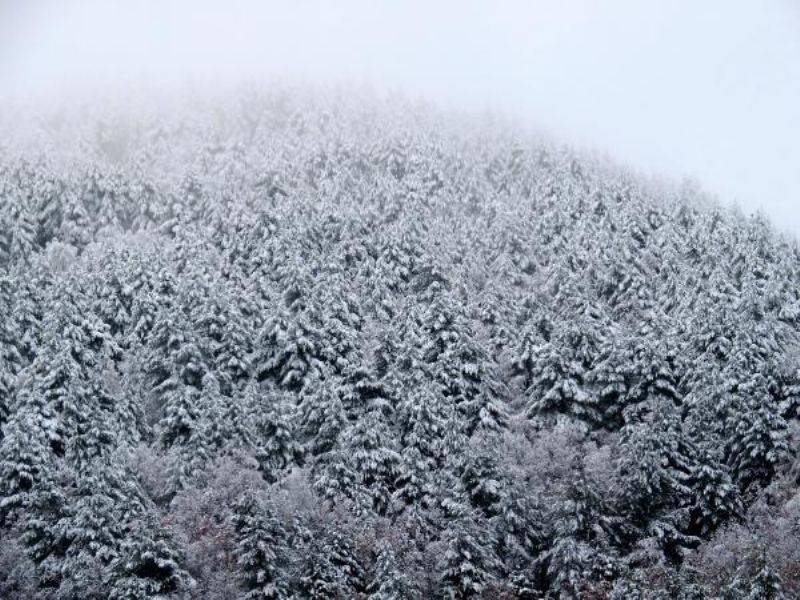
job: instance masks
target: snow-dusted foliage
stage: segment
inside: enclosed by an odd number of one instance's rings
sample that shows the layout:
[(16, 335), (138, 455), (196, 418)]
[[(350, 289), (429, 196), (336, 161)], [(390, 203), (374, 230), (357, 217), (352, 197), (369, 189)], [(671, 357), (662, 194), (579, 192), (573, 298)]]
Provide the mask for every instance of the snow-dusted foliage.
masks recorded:
[(764, 220), (722, 209), (691, 187), (643, 180), (613, 165), (516, 132), (503, 122), (446, 115), (406, 102), (285, 89), (147, 108), (71, 110), (33, 120), (13, 110), (0, 117), (0, 592), (2, 598), (373, 598), (786, 598), (800, 595), (796, 442), (800, 401), (800, 245), (773, 232)]

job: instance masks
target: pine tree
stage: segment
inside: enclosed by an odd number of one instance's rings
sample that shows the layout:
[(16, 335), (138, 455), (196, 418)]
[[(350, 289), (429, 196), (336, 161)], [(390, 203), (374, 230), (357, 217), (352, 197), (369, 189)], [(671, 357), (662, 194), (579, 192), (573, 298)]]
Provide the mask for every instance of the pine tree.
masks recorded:
[(521, 597), (532, 597), (540, 579), (535, 558), (544, 550), (548, 528), (545, 508), (540, 504), (541, 500), (532, 496), (519, 482), (512, 482), (505, 491), (498, 505), (497, 516), (492, 520), (496, 542), (496, 552), (500, 562), (504, 579), (508, 581)]
[(46, 481), (39, 480), (26, 495), (25, 509), (22, 518), (21, 526), (22, 530), (21, 540), (25, 546), (27, 554), (35, 564), (41, 587), (57, 588), (61, 583), (64, 554), (69, 545), (66, 533), (58, 524), (67, 511), (67, 501), (62, 482), (63, 472), (53, 469), (51, 478)]
[(17, 375), (23, 366), (23, 358), (16, 344), (18, 332), (14, 322), (13, 312), (15, 308), (12, 283), (11, 279), (7, 277), (0, 277), (0, 314), (5, 315), (0, 326), (0, 443), (3, 439), (2, 428), (8, 419), (12, 409), (13, 397), (15, 392)]
[(283, 525), (270, 508), (251, 497), (246, 497), (239, 501), (235, 508), (234, 521), (237, 539), (235, 552), (237, 563), (242, 574), (243, 586), (246, 591), (244, 599), (279, 599), (289, 597), (287, 585), (285, 581), (288, 557), (287, 533)]
[(441, 400), (437, 395), (420, 384), (412, 386), (407, 397), (403, 402), (399, 412), (404, 415), (405, 423), (402, 428), (400, 456), (402, 465), (396, 484), (395, 500), (400, 510), (408, 505), (416, 504), (430, 508), (434, 502), (432, 486), (440, 463), (445, 424), (445, 417)]
[(42, 340), (36, 357), (19, 391), (20, 405), (26, 405), (28, 410), (38, 413), (41, 424), (47, 428), (49, 443), (57, 457), (65, 457), (76, 466), (108, 451), (115, 445), (114, 403), (106, 389), (102, 375), (105, 366), (119, 350), (110, 337), (107, 328), (90, 314), (80, 314), (81, 306), (73, 291), (63, 288), (56, 290), (53, 305), (43, 324)]
[(537, 353), (532, 384), (526, 393), (528, 398), (527, 413), (530, 417), (543, 416), (556, 413), (572, 415), (591, 424), (602, 423), (601, 408), (596, 397), (587, 387), (586, 383), (597, 356), (597, 336), (590, 330), (586, 332), (575, 327), (569, 327), (555, 333), (551, 341), (540, 347)]
[(11, 521), (29, 504), (31, 491), (37, 484), (46, 486), (51, 483), (54, 469), (54, 457), (50, 447), (47, 421), (43, 422), (42, 415), (26, 410), (18, 410), (4, 428), (5, 436), (0, 445), (0, 523)]
[(453, 400), (466, 420), (468, 433), (478, 430), (498, 430), (505, 426), (507, 417), (500, 399), (502, 387), (486, 366), (489, 361), (482, 348), (474, 342), (474, 333), (469, 331), (464, 318), (448, 307), (449, 297), (436, 284), (429, 292), (435, 297), (427, 311), (422, 315), (420, 337), (423, 342), (420, 358), (432, 380), (437, 381), (443, 395)]
[(321, 298), (317, 299), (310, 308), (309, 316), (319, 334), (319, 356), (333, 374), (344, 374), (351, 366), (352, 361), (357, 360), (356, 356), (357, 336), (362, 326), (363, 321), (357, 300), (349, 295), (344, 282), (335, 281), (329, 284)]
[(369, 600), (410, 600), (419, 597), (408, 578), (402, 573), (398, 567), (394, 552), (389, 544), (384, 544), (379, 551), (376, 563), (376, 572), (372, 581), (367, 590)]
[(250, 373), (251, 339), (252, 335), (248, 328), (246, 317), (241, 310), (248, 308), (245, 299), (236, 299), (231, 290), (223, 289), (220, 284), (211, 288), (207, 297), (203, 299), (193, 320), (192, 329), (202, 335), (211, 367), (217, 376), (223, 394), (229, 395), (246, 381)]
[(115, 600), (145, 600), (155, 597), (177, 597), (190, 591), (194, 584), (194, 580), (181, 566), (182, 556), (173, 546), (167, 531), (149, 512), (139, 520), (132, 523), (128, 534), (121, 544), (117, 558), (110, 564), (110, 572), (106, 580), (109, 598)]
[(450, 523), (445, 537), (447, 546), (442, 556), (439, 568), (441, 573), (440, 593), (443, 598), (458, 599), (479, 597), (494, 579), (495, 559), (491, 546), (488, 542), (486, 532), (477, 530), (469, 520), (457, 520)]
[(303, 560), (298, 584), (298, 592), (301, 597), (317, 600), (332, 598), (346, 598), (355, 597), (365, 589), (365, 571), (357, 557), (352, 542), (338, 529), (335, 523), (317, 531), (308, 533), (311, 539), (306, 539), (302, 552)]
[(588, 375), (587, 380), (596, 391), (598, 399), (598, 412), (599, 420), (597, 425), (613, 431), (617, 430), (623, 426), (625, 422), (624, 412), (631, 403), (642, 401), (647, 396), (640, 393), (632, 394), (633, 389), (641, 390), (641, 386), (637, 385), (637, 370), (632, 351), (629, 347), (629, 342), (626, 338), (620, 339), (614, 338), (600, 349), (600, 355), (596, 363)]
[(268, 481), (273, 482), (279, 478), (280, 474), (290, 468), (294, 464), (302, 463), (302, 449), (297, 440), (292, 410), (289, 397), (281, 393), (272, 392), (261, 396), (261, 408), (256, 416), (256, 423), (254, 429), (255, 442), (258, 449), (256, 455), (262, 474)]
[(33, 250), (36, 236), (36, 229), (30, 203), (21, 200), (3, 199), (0, 203), (0, 265), (4, 266), (13, 262), (26, 260)]
[(765, 549), (761, 547), (754, 556), (746, 557), (750, 559), (737, 571), (733, 580), (723, 591), (724, 598), (743, 598), (747, 600), (783, 600), (789, 597), (784, 593), (781, 580), (777, 573), (769, 566)]
[(564, 598), (581, 598), (587, 584), (610, 579), (614, 576), (616, 565), (614, 552), (608, 545), (609, 533), (605, 516), (606, 509), (601, 499), (585, 478), (580, 466), (576, 465), (577, 479), (568, 484), (566, 496), (557, 506), (548, 547), (537, 560), (543, 565), (549, 590)]
[(684, 402), (679, 390), (678, 374), (680, 370), (676, 354), (666, 349), (662, 342), (657, 345), (644, 341), (635, 347), (632, 359), (635, 382), (628, 393), (627, 404), (639, 404), (644, 402), (657, 403), (663, 400), (671, 402), (678, 407)]
[(523, 389), (527, 389), (533, 382), (533, 376), (536, 366), (536, 358), (539, 346), (542, 341), (536, 331), (532, 328), (526, 328), (520, 336), (514, 349), (511, 366), (512, 372), (515, 376), (520, 377)]
[(464, 487), (473, 507), (481, 511), (488, 517), (495, 516), (504, 495), (507, 485), (500, 467), (498, 456), (492, 452), (492, 445), (498, 441), (489, 437), (471, 445), (465, 456), (461, 477)]
[(224, 398), (221, 394), (218, 379), (209, 373), (203, 377), (201, 390), (188, 386), (179, 389), (182, 393), (175, 398), (169, 398), (165, 410), (164, 416), (159, 423), (162, 444), (165, 449), (174, 448), (174, 462), (171, 466), (170, 481), (175, 490), (181, 489), (186, 483), (205, 469), (206, 465), (220, 454), (223, 448), (237, 442), (223, 409)]
[(144, 369), (150, 378), (152, 391), (162, 406), (168, 402), (168, 397), (182, 394), (184, 385), (200, 389), (203, 376), (211, 370), (208, 365), (208, 358), (203, 350), (200, 337), (193, 327), (190, 319), (182, 307), (166, 305), (159, 310), (148, 336), (142, 360)]
[(786, 597), (783, 592), (780, 578), (770, 567), (763, 552), (762, 552), (757, 563), (757, 571), (754, 577), (749, 583), (745, 598), (748, 600), (782, 600)]
[(689, 530), (695, 536), (706, 537), (717, 528), (731, 519), (741, 515), (743, 508), (738, 489), (726, 468), (717, 460), (715, 455), (707, 451), (697, 450), (696, 455), (690, 476), (690, 483), (692, 490), (690, 519), (691, 523)]
[(348, 423), (348, 417), (342, 399), (340, 380), (336, 377), (326, 377), (321, 379), (317, 378), (313, 379), (300, 394), (299, 408), (301, 428), (306, 442), (306, 453), (315, 456), (323, 455), (340, 447), (340, 438)]
[(787, 460), (790, 452), (787, 442), (787, 425), (780, 413), (780, 407), (772, 398), (766, 389), (766, 381), (758, 375), (752, 381), (739, 385), (729, 414), (727, 427), (729, 434), (726, 450), (727, 461), (736, 480), (743, 491), (753, 486), (760, 487), (769, 484), (782, 464)]
[(281, 387), (291, 390), (299, 390), (315, 375), (322, 369), (321, 352), (319, 345), (318, 333), (304, 323), (296, 316), (281, 315), (269, 319), (259, 334), (255, 352), (252, 360), (256, 376), (260, 382), (270, 377)]
[(669, 559), (679, 561), (684, 547), (695, 545), (696, 540), (686, 533), (689, 526), (689, 512), (686, 506), (692, 496), (691, 481), (696, 462), (694, 450), (685, 438), (674, 405), (663, 401), (650, 407), (650, 412), (644, 415), (638, 410), (635, 419), (621, 430), (620, 453), (617, 466), (622, 485), (619, 502), (632, 526), (641, 528), (643, 537), (655, 539), (658, 546)]
[(326, 467), (325, 473), (315, 484), (322, 494), (330, 499), (342, 496), (352, 499), (362, 509), (373, 510), (380, 514), (385, 514), (390, 506), (395, 484), (401, 472), (401, 458), (395, 448), (391, 432), (381, 411), (376, 408), (371, 408), (359, 419), (343, 432), (340, 449), (331, 457)]
[(51, 525), (53, 532), (53, 545), (47, 560), (58, 557), (58, 571), (61, 579), (60, 588), (67, 597), (89, 597), (94, 594), (102, 598), (102, 577), (119, 554), (119, 549), (128, 532), (127, 525), (145, 512), (145, 500), (141, 492), (129, 478), (131, 474), (124, 472), (121, 465), (96, 461), (87, 468), (88, 474), (75, 476), (75, 489), (65, 500), (63, 508)]
[(159, 422), (160, 440), (164, 448), (169, 448), (175, 445), (185, 445), (192, 437), (197, 435), (200, 428), (199, 422), (201, 417), (200, 406), (201, 391), (196, 388), (188, 386), (180, 386), (165, 395), (164, 415)]

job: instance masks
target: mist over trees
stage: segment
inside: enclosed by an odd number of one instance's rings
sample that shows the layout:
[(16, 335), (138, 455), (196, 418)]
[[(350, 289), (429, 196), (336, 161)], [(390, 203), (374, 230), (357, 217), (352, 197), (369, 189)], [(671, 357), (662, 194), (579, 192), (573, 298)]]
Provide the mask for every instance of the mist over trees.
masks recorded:
[(451, 598), (768, 599), (800, 596), (800, 508), (796, 449), (800, 398), (800, 248), (763, 220), (723, 209), (691, 186), (653, 183), (599, 159), (528, 135), (489, 117), (447, 114), (411, 102), (286, 88), (115, 109), (100, 103), (29, 118), (23, 110), (0, 117), (0, 579), (0, 597), (49, 599), (228, 598)]

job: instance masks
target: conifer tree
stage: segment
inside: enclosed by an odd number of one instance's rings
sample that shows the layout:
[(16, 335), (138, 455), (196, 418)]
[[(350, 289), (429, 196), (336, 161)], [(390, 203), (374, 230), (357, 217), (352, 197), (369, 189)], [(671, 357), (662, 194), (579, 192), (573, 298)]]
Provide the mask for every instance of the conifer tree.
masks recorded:
[(17, 411), (4, 428), (5, 436), (0, 445), (0, 525), (13, 520), (30, 503), (32, 490), (38, 485), (50, 485), (55, 467), (55, 460), (50, 446), (49, 427), (48, 421), (53, 422), (51, 417), (25, 409)]
[(298, 583), (299, 596), (317, 600), (341, 597), (354, 597), (366, 588), (364, 568), (356, 555), (352, 542), (341, 532), (337, 530), (337, 524), (333, 523), (319, 531), (307, 533), (311, 536), (303, 546), (303, 560)]
[(270, 378), (281, 387), (295, 391), (303, 388), (309, 379), (320, 372), (322, 365), (318, 334), (297, 316), (279, 315), (269, 319), (259, 334), (254, 355), (252, 359), (256, 375), (259, 381)]
[(378, 554), (375, 575), (367, 590), (369, 600), (410, 600), (419, 597), (411, 583), (398, 567), (395, 555), (390, 545), (386, 544), (380, 550)]
[(684, 547), (696, 545), (696, 540), (687, 534), (689, 522), (688, 500), (692, 497), (691, 480), (696, 461), (692, 447), (686, 442), (675, 407), (670, 403), (662, 401), (649, 407), (649, 412), (643, 416), (637, 411), (637, 418), (622, 428), (618, 464), (622, 485), (619, 501), (632, 526), (639, 528), (644, 538), (652, 538), (669, 559), (679, 561)]
[(340, 447), (340, 437), (347, 426), (348, 418), (342, 399), (341, 389), (338, 378), (334, 377), (314, 378), (300, 394), (299, 408), (301, 428), (306, 442), (306, 452), (312, 456), (316, 456), (330, 452)]
[(395, 501), (399, 509), (411, 504), (418, 504), (425, 507), (431, 507), (434, 501), (432, 496), (434, 481), (441, 459), (442, 448), (445, 432), (445, 416), (441, 400), (437, 395), (424, 387), (421, 383), (413, 386), (400, 408), (406, 419), (401, 437), (401, 464), (400, 473), (396, 483)]
[(168, 533), (152, 514), (148, 513), (132, 523), (128, 534), (121, 544), (118, 555), (110, 565), (110, 572), (106, 579), (110, 600), (146, 600), (154, 597), (177, 598), (187, 594), (195, 584), (193, 578), (181, 567), (182, 555), (174, 546)]
[(15, 307), (12, 284), (11, 280), (7, 277), (0, 277), (0, 314), (5, 315), (0, 326), (0, 443), (2, 439), (2, 427), (8, 419), (12, 410), (13, 397), (15, 393), (17, 375), (23, 366), (23, 358), (17, 346), (17, 336), (19, 332), (15, 324), (15, 319), (13, 314)]
[(236, 559), (241, 572), (246, 599), (280, 599), (288, 597), (288, 588), (285, 580), (288, 560), (287, 534), (282, 523), (270, 508), (252, 497), (245, 497), (235, 506), (234, 523), (237, 537), (236, 548)]
[(440, 593), (443, 598), (459, 599), (480, 597), (490, 583), (494, 580), (495, 560), (491, 546), (488, 542), (486, 532), (477, 530), (469, 520), (461, 519), (451, 522), (446, 533), (446, 549), (442, 555), (440, 569), (441, 574)]
[(290, 468), (293, 464), (302, 463), (302, 448), (298, 442), (295, 430), (295, 420), (292, 412), (291, 398), (283, 394), (274, 392), (262, 396), (260, 414), (255, 415), (256, 421), (254, 429), (254, 436), (257, 447), (256, 457), (263, 475), (268, 481), (273, 482), (279, 478), (280, 474)]
[(396, 450), (391, 431), (382, 412), (376, 407), (370, 407), (366, 413), (343, 432), (340, 449), (330, 457), (325, 473), (317, 482), (317, 487), (326, 497), (333, 499), (337, 496), (342, 496), (352, 499), (363, 510), (373, 510), (379, 514), (385, 514), (390, 506), (396, 482), (401, 472), (401, 458)]
[(602, 414), (598, 399), (587, 386), (587, 380), (599, 353), (597, 335), (591, 330), (585, 330), (570, 326), (561, 331), (555, 332), (551, 341), (540, 347), (537, 353), (532, 384), (526, 393), (528, 398), (527, 413), (530, 417), (551, 415), (555, 413), (568, 414), (591, 424), (602, 423)]
[(727, 461), (735, 478), (742, 490), (746, 490), (752, 486), (760, 487), (767, 485), (771, 481), (782, 464), (787, 460), (790, 451), (787, 442), (787, 425), (780, 413), (780, 406), (769, 396), (764, 378), (757, 375), (754, 379), (739, 386), (735, 393), (734, 402), (729, 412), (727, 428), (729, 432), (728, 442), (726, 448)]

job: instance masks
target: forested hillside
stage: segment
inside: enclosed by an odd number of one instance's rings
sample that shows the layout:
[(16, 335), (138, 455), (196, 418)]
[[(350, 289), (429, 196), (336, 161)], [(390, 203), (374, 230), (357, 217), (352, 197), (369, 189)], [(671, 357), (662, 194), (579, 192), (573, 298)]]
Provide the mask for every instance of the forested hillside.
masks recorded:
[(95, 106), (36, 115), (9, 110), (0, 121), (0, 597), (13, 599), (264, 598), (409, 599), (413, 598), (766, 599), (800, 597), (800, 500), (795, 450), (800, 399), (800, 247), (775, 233), (765, 220), (725, 210), (692, 187), (647, 181), (606, 161), (559, 147), (488, 117), (445, 114), (398, 99), (385, 100), (288, 90), (129, 108)]

